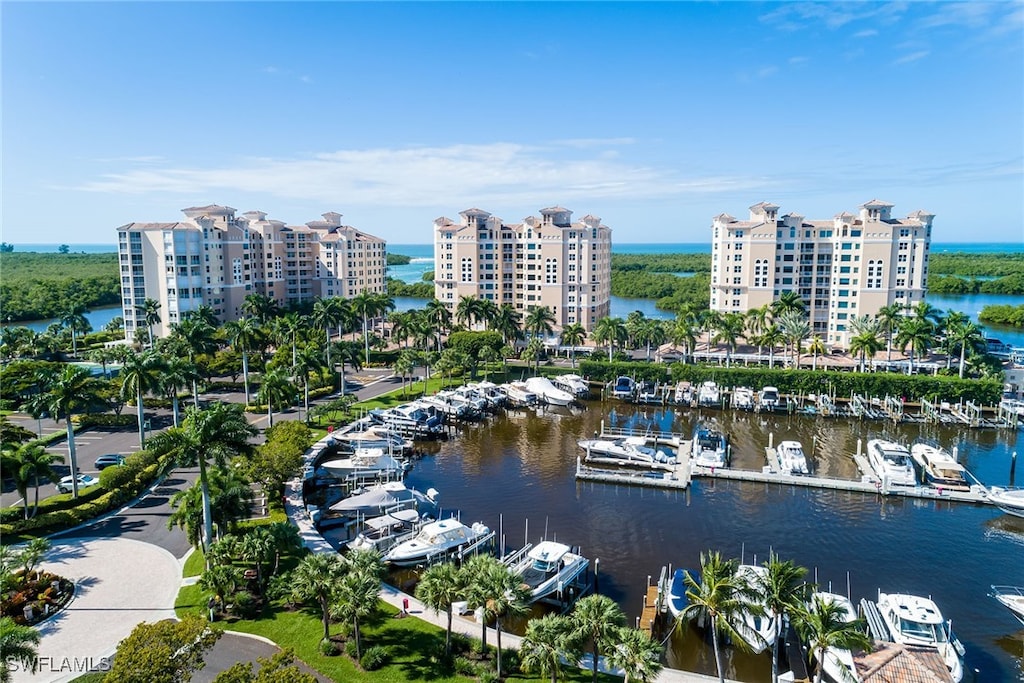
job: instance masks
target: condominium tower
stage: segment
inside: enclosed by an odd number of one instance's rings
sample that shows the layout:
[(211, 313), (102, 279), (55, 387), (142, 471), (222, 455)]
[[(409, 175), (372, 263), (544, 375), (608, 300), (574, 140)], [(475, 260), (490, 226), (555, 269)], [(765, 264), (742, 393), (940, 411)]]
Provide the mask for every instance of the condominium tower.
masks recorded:
[(509, 304), (523, 314), (539, 305), (549, 307), (559, 328), (576, 322), (588, 330), (599, 320), (609, 314), (611, 254), (611, 230), (596, 216), (588, 215), (576, 222), (571, 221), (573, 211), (560, 207), (540, 209), (540, 217), (529, 216), (517, 224), (504, 224), (501, 219), (475, 207), (460, 212), (461, 222), (456, 223), (444, 216), (435, 220), (435, 297), (453, 312), (460, 298), (466, 296), (492, 300), (496, 305)]
[(842, 212), (830, 220), (807, 220), (795, 212), (778, 217), (779, 206), (763, 202), (750, 207), (749, 220), (739, 220), (725, 213), (713, 218), (711, 309), (720, 312), (745, 312), (777, 300), (785, 290), (797, 292), (805, 303), (813, 333), (834, 347), (848, 348), (850, 318), (876, 314), (882, 306), (896, 303), (908, 307), (925, 300), (929, 249), (933, 214), (918, 210), (903, 219), (891, 218), (891, 203), (873, 200), (861, 205), (858, 215)]
[(250, 211), (236, 217), (234, 208), (216, 205), (184, 208), (185, 220), (166, 223), (131, 223), (118, 228), (118, 245), (126, 339), (132, 339), (137, 329), (146, 328), (142, 305), (147, 298), (159, 302), (161, 322), (153, 327), (154, 336), (163, 336), (188, 313), (205, 304), (211, 308), (221, 322), (239, 319), (246, 295), (261, 294), (283, 306), (322, 297), (351, 297), (363, 291), (385, 292), (386, 241), (341, 224), (339, 213), (324, 213), (322, 219), (291, 227), (258, 211)]

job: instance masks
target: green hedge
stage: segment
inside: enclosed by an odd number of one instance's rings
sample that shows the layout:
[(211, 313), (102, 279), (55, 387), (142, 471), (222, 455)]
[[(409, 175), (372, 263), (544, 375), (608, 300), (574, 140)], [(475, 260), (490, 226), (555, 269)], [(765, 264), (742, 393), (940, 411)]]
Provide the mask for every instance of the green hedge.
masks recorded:
[(1002, 383), (994, 379), (961, 379), (957, 377), (912, 375), (876, 372), (871, 373), (735, 367), (727, 368), (716, 366), (675, 363), (670, 365), (640, 362), (619, 362), (615, 363), (587, 360), (579, 363), (580, 373), (595, 380), (608, 382), (621, 375), (658, 382), (686, 380), (695, 383), (712, 380), (725, 387), (746, 386), (756, 389), (766, 386), (777, 386), (781, 392), (791, 394), (826, 393), (846, 397), (855, 394), (879, 397), (890, 395), (904, 397), (912, 402), (923, 398), (950, 401), (970, 400), (983, 405), (996, 405), (1001, 397)]
[(99, 414), (91, 414), (86, 414), (73, 416), (73, 421), (79, 429), (97, 426), (115, 426), (120, 427), (137, 426), (137, 416), (133, 414), (111, 414), (107, 413)]

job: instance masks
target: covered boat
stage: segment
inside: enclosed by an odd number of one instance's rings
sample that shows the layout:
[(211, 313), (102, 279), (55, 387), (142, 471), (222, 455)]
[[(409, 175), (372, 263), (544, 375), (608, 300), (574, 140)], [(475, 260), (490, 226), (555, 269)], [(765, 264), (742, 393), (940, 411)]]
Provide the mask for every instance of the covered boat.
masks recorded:
[(952, 455), (943, 449), (923, 443), (914, 443), (911, 448), (911, 454), (915, 462), (920, 469), (925, 481), (935, 487), (951, 490), (970, 491), (970, 486), (965, 478), (966, 469), (958, 463)]

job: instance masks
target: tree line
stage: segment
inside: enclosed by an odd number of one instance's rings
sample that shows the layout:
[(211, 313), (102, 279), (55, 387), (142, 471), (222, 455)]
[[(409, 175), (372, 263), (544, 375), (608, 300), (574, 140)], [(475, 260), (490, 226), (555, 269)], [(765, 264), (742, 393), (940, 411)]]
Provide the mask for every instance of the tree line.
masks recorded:
[(992, 324), (1019, 327), (1024, 327), (1024, 304), (1014, 306), (1010, 305), (988, 305), (984, 307), (979, 314), (979, 320)]

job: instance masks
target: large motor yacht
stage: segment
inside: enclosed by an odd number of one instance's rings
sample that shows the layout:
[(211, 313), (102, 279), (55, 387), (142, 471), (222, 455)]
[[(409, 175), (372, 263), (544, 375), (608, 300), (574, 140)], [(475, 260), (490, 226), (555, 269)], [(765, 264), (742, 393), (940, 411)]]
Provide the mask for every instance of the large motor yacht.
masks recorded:
[(884, 484), (906, 486), (916, 486), (917, 483), (911, 455), (907, 448), (899, 444), (881, 439), (871, 439), (867, 443), (868, 458), (872, 468), (879, 479)]
[(916, 443), (911, 446), (911, 455), (921, 471), (926, 481), (933, 486), (948, 490), (969, 491), (970, 487), (965, 476), (966, 469), (957, 462), (952, 455), (943, 449), (923, 443)]
[(1024, 518), (1024, 488), (1008, 488), (993, 486), (988, 489), (988, 498), (991, 503), (995, 505), (1004, 512), (1013, 516)]
[(960, 683), (963, 673), (963, 647), (952, 633), (950, 622), (945, 621), (939, 609), (930, 598), (906, 594), (888, 594), (879, 592), (877, 604), (879, 612), (893, 642), (913, 646), (935, 648), (942, 657), (955, 683)]
[(530, 602), (536, 601), (556, 593), (560, 593), (571, 585), (589, 566), (589, 560), (572, 550), (569, 546), (551, 541), (544, 541), (529, 550), (523, 558), (512, 567), (513, 571), (531, 591)]
[(425, 525), (416, 536), (391, 548), (383, 557), (386, 562), (398, 566), (413, 566), (423, 563), (428, 563), (447, 557), (493, 537), (493, 532), (486, 526), (479, 522), (467, 526), (455, 518), (450, 518)]

